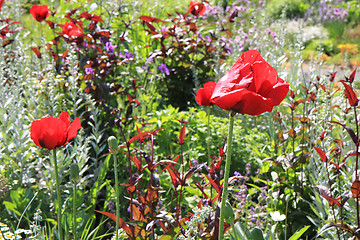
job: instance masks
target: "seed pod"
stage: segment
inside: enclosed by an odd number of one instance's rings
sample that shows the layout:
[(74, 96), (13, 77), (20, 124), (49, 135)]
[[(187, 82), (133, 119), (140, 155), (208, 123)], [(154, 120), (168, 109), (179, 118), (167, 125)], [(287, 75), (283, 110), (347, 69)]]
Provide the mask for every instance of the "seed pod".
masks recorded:
[(78, 164), (74, 163), (70, 165), (70, 176), (72, 181), (75, 182), (79, 180), (79, 168)]
[(118, 144), (117, 140), (114, 136), (110, 136), (108, 139), (108, 144), (110, 153), (113, 154), (117, 154), (118, 152)]

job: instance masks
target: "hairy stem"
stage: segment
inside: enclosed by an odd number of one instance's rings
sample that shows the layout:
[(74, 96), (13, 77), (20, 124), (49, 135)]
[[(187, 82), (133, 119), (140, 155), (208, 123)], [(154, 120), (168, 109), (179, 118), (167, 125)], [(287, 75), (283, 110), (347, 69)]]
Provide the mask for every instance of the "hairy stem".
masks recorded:
[(231, 158), (233, 135), (233, 129), (235, 112), (230, 111), (229, 116), (229, 122), (228, 137), (227, 141), (226, 158), (225, 169), (224, 173), (223, 188), (221, 199), (220, 217), (219, 222), (219, 234), (218, 239), (221, 240), (223, 239), (224, 229), (224, 212), (226, 200), (228, 193), (228, 181), (230, 170)]
[(56, 153), (56, 149), (53, 149), (53, 158), (55, 170), (55, 176), (57, 195), (57, 200), (58, 206), (57, 213), (58, 227), (58, 231), (59, 239), (62, 240), (63, 240), (62, 234), (61, 223), (61, 213), (62, 205), (60, 189), (59, 177), (58, 170)]
[(73, 235), (74, 239), (77, 239), (77, 235), (76, 218), (76, 183), (74, 180), (73, 185)]
[[(115, 191), (116, 197), (115, 195), (116, 207), (116, 240), (120, 239), (119, 238), (118, 234), (119, 222), (120, 211), (119, 200), (119, 189), (118, 176), (117, 163), (117, 159), (115, 154), (113, 154), (114, 161), (114, 165), (115, 183)], [(131, 206), (130, 207), (131, 209)]]

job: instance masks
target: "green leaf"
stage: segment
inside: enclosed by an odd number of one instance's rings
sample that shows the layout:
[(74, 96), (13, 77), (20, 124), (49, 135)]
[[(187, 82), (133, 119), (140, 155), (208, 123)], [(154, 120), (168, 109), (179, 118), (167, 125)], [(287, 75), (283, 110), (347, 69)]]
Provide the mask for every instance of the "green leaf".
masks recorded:
[(177, 227), (172, 230), (166, 233), (159, 238), (159, 240), (169, 240), (176, 239), (175, 237), (179, 235), (180, 231), (180, 227)]
[(264, 240), (264, 236), (262, 230), (256, 227), (252, 229), (251, 232), (251, 239), (254, 240)]
[(300, 238), (308, 229), (310, 226), (306, 226), (304, 227), (292, 235), (289, 239), (290, 240), (296, 240)]
[(11, 211), (15, 213), (19, 216), (22, 214), (20, 212), (16, 210), (17, 206), (15, 203), (9, 202), (8, 201), (4, 201), (4, 204), (7, 210)]
[(333, 221), (331, 221), (327, 223), (319, 230), (318, 235), (319, 236), (321, 235), (328, 230), (333, 227), (341, 229), (346, 231), (355, 236), (359, 237), (357, 232), (354, 232), (347, 224), (341, 223), (337, 223)]
[(251, 234), (249, 230), (248, 230), (246, 226), (245, 226), (240, 222), (238, 222), (235, 224), (233, 229), (236, 235), (236, 236), (240, 236), (242, 240), (250, 240), (251, 238)]
[(275, 232), (277, 224), (273, 224), (275, 225), (272, 225), (271, 229), (267, 231), (267, 234), (265, 238), (267, 240), (274, 240), (275, 238)]
[(250, 183), (246, 183), (246, 185), (250, 186), (258, 190), (259, 191), (261, 191), (261, 188), (258, 186)]

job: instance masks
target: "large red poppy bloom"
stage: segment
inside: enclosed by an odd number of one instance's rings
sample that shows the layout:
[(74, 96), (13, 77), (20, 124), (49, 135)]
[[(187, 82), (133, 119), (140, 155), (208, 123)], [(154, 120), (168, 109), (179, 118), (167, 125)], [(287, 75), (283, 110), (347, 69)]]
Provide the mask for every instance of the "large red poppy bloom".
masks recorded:
[(206, 9), (206, 7), (203, 3), (191, 0), (190, 3), (190, 7), (186, 15), (189, 13), (191, 13), (196, 16), (198, 16), (198, 17), (203, 15)]
[(50, 10), (47, 5), (38, 5), (34, 4), (30, 10), (31, 15), (32, 13), (33, 18), (40, 22), (44, 21), (50, 14)]
[(64, 145), (76, 136), (78, 131), (81, 127), (80, 118), (75, 118), (73, 122), (70, 122), (68, 112), (62, 111), (59, 118), (51, 117), (45, 117), (38, 120), (33, 121), (31, 125), (31, 132), (30, 136), (36, 145), (42, 148), (53, 149)]
[(211, 99), (216, 83), (212, 81), (205, 83), (203, 88), (201, 88), (197, 91), (195, 99), (198, 104), (204, 106), (208, 106), (214, 104), (214, 100)]
[(83, 32), (82, 31), (78, 26), (71, 22), (66, 22), (63, 26), (62, 24), (62, 28), (63, 34), (69, 35), (67, 36), (77, 37), (81, 36)]
[(244, 52), (234, 65), (217, 83), (215, 87), (214, 92), (211, 98), (220, 108), (232, 110), (237, 113), (253, 115), (258, 115), (267, 112), (271, 112), (274, 106), (279, 105), (288, 93), (289, 88), (289, 84), (278, 77), (277, 71), (273, 68), (263, 59), (258, 51), (254, 50), (249, 50), (251, 51)]

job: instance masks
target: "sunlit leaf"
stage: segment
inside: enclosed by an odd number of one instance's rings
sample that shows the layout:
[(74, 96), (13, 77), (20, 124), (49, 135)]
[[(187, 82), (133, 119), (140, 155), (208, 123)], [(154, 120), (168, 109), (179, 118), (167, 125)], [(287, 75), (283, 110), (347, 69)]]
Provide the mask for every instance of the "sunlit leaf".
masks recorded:
[(353, 89), (350, 85), (346, 84), (344, 80), (339, 81), (342, 82), (345, 88), (345, 94), (348, 99), (350, 105), (353, 106), (357, 106), (359, 101)]
[(348, 79), (351, 84), (354, 80), (355, 78), (355, 75), (357, 70), (356, 67), (349, 77), (349, 79)]
[(288, 132), (289, 136), (293, 138), (296, 138), (296, 131), (294, 129), (290, 129)]
[(314, 147), (315, 151), (316, 150), (320, 157), (323, 162), (327, 162), (328, 160), (328, 158), (323, 150), (317, 147)]
[(354, 179), (356, 180), (352, 183), (351, 190), (351, 192), (353, 197), (356, 198), (360, 197), (360, 181), (358, 179)]
[(140, 16), (139, 19), (144, 21), (147, 22), (153, 22), (157, 23), (160, 22), (165, 23), (166, 21), (153, 17), (149, 16)]
[[(120, 229), (121, 227), (129, 237), (133, 237), (133, 234), (130, 228), (125, 222), (123, 219), (119, 217), (118, 220)], [(117, 215), (107, 212), (101, 211), (95, 210), (95, 211), (104, 215), (110, 218), (114, 221), (116, 222), (117, 217), (115, 216)]]

